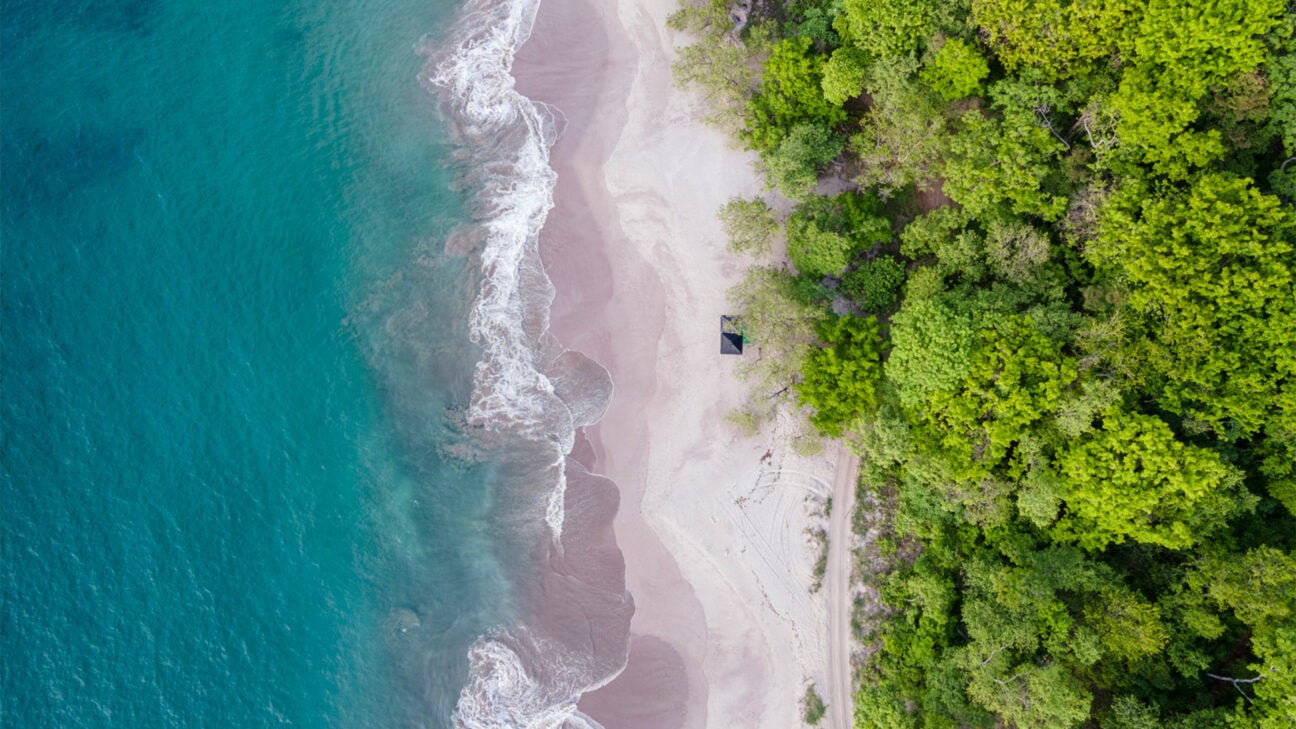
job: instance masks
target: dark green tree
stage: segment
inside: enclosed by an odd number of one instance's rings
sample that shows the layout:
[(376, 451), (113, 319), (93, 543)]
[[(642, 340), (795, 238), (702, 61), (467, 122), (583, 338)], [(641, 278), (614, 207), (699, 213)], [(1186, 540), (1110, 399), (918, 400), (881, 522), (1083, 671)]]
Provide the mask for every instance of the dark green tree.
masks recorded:
[(899, 291), (905, 280), (905, 271), (903, 265), (890, 256), (883, 256), (875, 259), (864, 261), (845, 273), (841, 281), (840, 290), (864, 311), (879, 312), (888, 312), (896, 307)]

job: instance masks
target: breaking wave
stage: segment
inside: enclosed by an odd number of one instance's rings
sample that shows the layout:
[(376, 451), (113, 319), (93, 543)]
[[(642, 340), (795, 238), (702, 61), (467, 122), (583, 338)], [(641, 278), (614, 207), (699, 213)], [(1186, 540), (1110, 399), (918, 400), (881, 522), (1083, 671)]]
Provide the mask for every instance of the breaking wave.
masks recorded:
[(612, 385), (606, 369), (578, 352), (563, 349), (549, 332), (549, 310), (555, 292), (539, 256), (539, 233), (552, 206), (556, 174), (549, 164), (549, 151), (566, 122), (560, 111), (516, 92), (511, 69), (514, 55), (529, 37), (540, 0), (471, 0), (447, 38), (423, 41), (421, 52), (427, 61), (422, 79), (440, 101), (466, 170), (459, 184), (475, 191), (474, 225), (456, 235), (480, 262), (480, 287), (470, 318), (471, 339), (482, 348), (467, 417), (482, 438), (505, 446), (512, 438), (543, 446), (553, 459), (536, 465), (534, 483), (526, 485), (545, 507), (534, 518), (545, 525), (545, 543), (536, 548), (542, 558), (524, 623), (480, 638), (469, 650), (470, 678), (459, 698), (454, 718), (459, 727), (598, 727), (575, 707), (582, 693), (605, 684), (625, 667), (633, 603), (624, 585), (624, 564), (610, 529), (619, 498), (614, 484), (567, 459), (578, 428), (597, 422), (610, 401)]

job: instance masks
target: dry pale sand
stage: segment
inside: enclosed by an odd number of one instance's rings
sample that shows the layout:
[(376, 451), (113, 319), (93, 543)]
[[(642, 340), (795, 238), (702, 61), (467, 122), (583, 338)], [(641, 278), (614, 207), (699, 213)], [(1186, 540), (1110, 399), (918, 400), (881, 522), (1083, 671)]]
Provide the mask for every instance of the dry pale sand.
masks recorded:
[(810, 680), (826, 691), (828, 625), (825, 592), (810, 593), (817, 549), (805, 532), (824, 521), (812, 514), (813, 501), (827, 495), (833, 481), (835, 452), (814, 459), (793, 456), (778, 433), (744, 439), (723, 418), (743, 400), (746, 385), (735, 378), (736, 358), (719, 355), (719, 316), (726, 312), (725, 290), (737, 280), (744, 264), (728, 255), (714, 211), (730, 197), (760, 192), (748, 155), (728, 148), (722, 133), (699, 124), (697, 99), (672, 85), (669, 64), (675, 47), (686, 40), (664, 27), (674, 0), (543, 0), (533, 36), (513, 65), (522, 93), (562, 108), (571, 123), (552, 152), (559, 177), (556, 205), (542, 234), (542, 252), (557, 289), (552, 325), (560, 340), (607, 365), (617, 387), (610, 410), (578, 448), (582, 460), (617, 483), (623, 495), (615, 526), (636, 608), (629, 666), (614, 682), (582, 699), (581, 709), (611, 729), (728, 727), (794, 727), (800, 725), (800, 701)]

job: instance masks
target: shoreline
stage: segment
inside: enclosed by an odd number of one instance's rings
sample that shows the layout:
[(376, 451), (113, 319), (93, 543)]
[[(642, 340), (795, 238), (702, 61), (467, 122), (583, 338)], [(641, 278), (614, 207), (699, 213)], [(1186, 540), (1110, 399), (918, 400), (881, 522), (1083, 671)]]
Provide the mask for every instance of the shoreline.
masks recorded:
[(746, 154), (730, 149), (722, 133), (697, 122), (698, 103), (672, 85), (669, 61), (678, 38), (664, 27), (675, 0), (543, 0), (530, 38), (517, 55), (513, 69), (521, 94), (558, 107), (568, 118), (567, 128), (551, 150), (550, 164), (558, 173), (553, 208), (540, 234), (541, 255), (557, 293), (550, 310), (551, 330), (565, 346), (581, 351), (609, 369), (615, 388), (612, 404), (597, 424), (584, 430), (571, 457), (618, 484), (622, 502), (613, 524), (634, 603), (629, 664), (623, 674), (580, 700), (581, 711), (608, 727), (794, 726), (800, 722), (800, 701), (809, 680), (825, 687), (827, 644), (826, 597), (809, 591), (817, 552), (803, 532), (818, 524), (806, 499), (823, 497), (834, 476), (832, 458), (792, 456), (777, 432), (744, 439), (723, 419), (748, 389), (734, 374), (736, 360), (718, 355), (717, 317), (725, 311), (725, 294), (745, 265), (727, 254), (715, 210), (732, 196), (759, 194), (760, 182)]

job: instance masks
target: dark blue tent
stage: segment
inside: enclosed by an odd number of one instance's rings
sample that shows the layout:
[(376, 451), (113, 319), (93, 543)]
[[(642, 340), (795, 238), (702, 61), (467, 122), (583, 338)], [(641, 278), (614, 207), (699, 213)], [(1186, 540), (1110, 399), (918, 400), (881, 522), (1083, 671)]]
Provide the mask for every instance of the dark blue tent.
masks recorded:
[(744, 338), (736, 323), (730, 317), (721, 315), (721, 331), (720, 354), (725, 355), (743, 355)]

